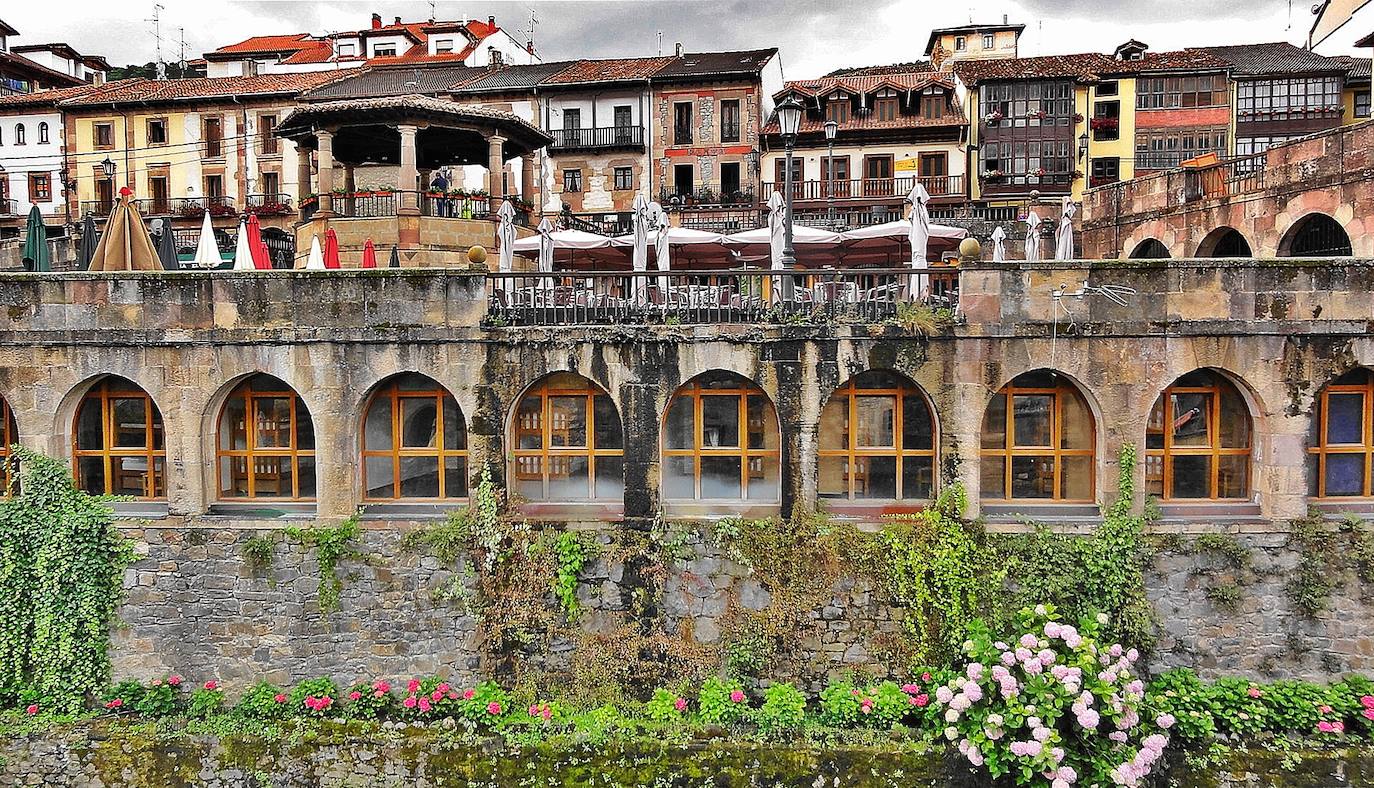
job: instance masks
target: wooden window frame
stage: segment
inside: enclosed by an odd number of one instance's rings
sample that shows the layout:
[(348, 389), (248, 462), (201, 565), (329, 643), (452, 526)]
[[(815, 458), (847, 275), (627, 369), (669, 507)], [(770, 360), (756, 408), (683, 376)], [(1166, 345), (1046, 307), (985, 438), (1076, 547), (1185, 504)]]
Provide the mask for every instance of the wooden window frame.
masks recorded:
[[(104, 473), (104, 495), (115, 495), (113, 471), (115, 458), (140, 457), (146, 460), (149, 469), (144, 481), (144, 494), (136, 498), (140, 500), (166, 500), (166, 429), (159, 409), (146, 391), (131, 382), (129, 389), (111, 390), (111, 379), (105, 378), (95, 385), (83, 396), (76, 409), (72, 423), (73, 478), (78, 489), (85, 489), (81, 472), (81, 458), (102, 458)], [(114, 447), (114, 400), (143, 400), (144, 406), (144, 445), (140, 447)], [(101, 416), (101, 449), (79, 449), (79, 423), (84, 407), (97, 401)], [(163, 449), (154, 449), (154, 423), (163, 425)]]
[[(766, 392), (752, 383), (726, 388), (704, 387), (699, 380), (692, 380), (680, 387), (672, 396), (661, 420), (660, 433), (660, 454), (664, 468), (660, 474), (666, 473), (667, 459), (671, 457), (693, 457), (693, 496), (689, 498), (670, 498), (665, 500), (702, 502), (737, 501), (766, 504), (781, 501), (781, 431), (776, 409)], [(738, 397), (739, 446), (731, 447), (705, 447), (703, 437), (702, 399), (708, 397)], [(703, 498), (702, 493), (702, 457), (718, 457), (737, 458), (741, 459), (741, 497), (737, 499)], [(751, 395), (762, 397), (768, 408), (778, 441), (778, 448), (748, 448), (748, 399)], [(671, 449), (666, 446), (668, 419), (673, 407), (681, 397), (691, 399), (693, 423), (692, 447)], [(776, 459), (780, 467), (773, 498), (753, 498), (749, 496), (751, 459)]]
[[(217, 115), (211, 115), (201, 117), (202, 141), (204, 148), (204, 159), (221, 159), (226, 156), (224, 140), (224, 117)], [(216, 135), (212, 137), (209, 132), (212, 121), (217, 129)]]
[[(1371, 479), (1371, 464), (1374, 460), (1374, 373), (1369, 373), (1362, 384), (1329, 384), (1323, 388), (1318, 405), (1318, 432), (1316, 445), (1308, 448), (1308, 452), (1316, 460), (1317, 498), (1329, 500), (1356, 500), (1374, 497), (1374, 483)], [(1340, 394), (1360, 394), (1363, 398), (1361, 433), (1361, 444), (1328, 444), (1329, 395), (1333, 393)], [(1329, 455), (1352, 455), (1364, 456), (1364, 475), (1361, 495), (1326, 495), (1326, 465)]]
[[(562, 188), (563, 193), (583, 193), (583, 185), (582, 170), (575, 168), (563, 169)], [(570, 175), (576, 176), (570, 179)]]
[[(1161, 393), (1150, 410), (1146, 425), (1148, 435), (1150, 418), (1162, 402), (1166, 419), (1172, 420), (1170, 404), (1174, 394), (1211, 394), (1207, 408), (1207, 446), (1173, 446), (1173, 429), (1166, 425), (1163, 430), (1163, 448), (1148, 448), (1148, 436), (1145, 456), (1147, 465), (1152, 459), (1160, 463), (1162, 478), (1162, 490), (1161, 501), (1185, 503), (1203, 501), (1248, 501), (1253, 488), (1254, 421), (1247, 402), (1236, 386), (1212, 373), (1217, 382), (1203, 386), (1172, 384)], [(1187, 498), (1174, 498), (1173, 462), (1178, 456), (1204, 456), (1210, 459), (1209, 495), (1205, 497)], [(1228, 385), (1246, 408), (1248, 446), (1244, 448), (1224, 448), (1220, 446), (1221, 416), (1221, 398)], [(1229, 456), (1244, 456), (1246, 460), (1246, 483), (1243, 497), (1218, 497), (1220, 458)]]
[[(436, 381), (428, 380), (434, 387), (430, 389), (401, 389), (399, 379), (394, 379), (380, 386), (367, 401), (360, 424), (362, 488), (363, 500), (370, 502), (453, 501), (466, 501), (469, 495), (453, 496), (444, 494), (447, 489), (446, 459), (463, 458), (465, 474), (468, 468), (468, 448), (450, 449), (445, 446), (445, 425), (444, 418), (446, 401), (452, 401), (466, 434), (466, 420), (453, 395)], [(435, 447), (403, 447), (401, 400), (432, 400), (436, 411), (435, 434)], [(438, 465), (438, 482), (440, 495), (436, 497), (414, 497), (401, 495), (401, 459), (407, 457), (435, 458)], [(368, 449), (366, 428), (372, 408), (383, 396), (389, 400), (391, 418), (390, 449)], [(366, 463), (368, 457), (388, 457), (392, 463), (392, 497), (370, 497)], [(465, 477), (463, 487), (468, 489), (468, 481)]]
[[(94, 122), (92, 125), (93, 147), (98, 150), (112, 150), (116, 147), (114, 131), (114, 124), (111, 120), (106, 122)], [(101, 143), (101, 128), (109, 129), (109, 142)]]
[[(986, 490), (981, 491), (981, 499), (990, 503), (1092, 503), (1094, 499), (1069, 499), (1063, 497), (1064, 457), (1088, 457), (1090, 473), (1089, 488), (1092, 494), (1096, 495), (1096, 452), (1097, 424), (1085, 397), (1073, 384), (1065, 381), (1054, 387), (1006, 385), (996, 393), (1005, 396), (1004, 445), (1000, 448), (982, 448), (982, 430), (980, 426), (980, 462), (986, 462), (991, 458), (999, 459), (1003, 464), (1003, 488), (1001, 498), (988, 498)], [(1050, 435), (1051, 446), (1019, 446), (1015, 445), (1015, 396), (1052, 396)], [(1054, 467), (1053, 495), (1046, 498), (1016, 498), (1012, 496), (1013, 480), (1013, 460), (1018, 457), (1052, 458)], [(1089, 417), (1091, 429), (1088, 449), (1064, 449), (1063, 418), (1064, 398), (1067, 396), (1079, 398)]]
[(16, 479), (14, 473), (14, 465), (11, 455), (10, 447), (19, 441), (19, 434), (12, 410), (6, 399), (0, 397), (0, 467), (0, 479), (3, 483), (4, 489), (0, 491), (0, 498), (9, 498)]
[[(613, 191), (630, 191), (634, 190), (634, 181), (633, 166), (614, 166), (612, 174), (613, 176)], [(627, 176), (622, 179), (622, 175)]]
[[(145, 129), (145, 138), (146, 144), (150, 147), (159, 147), (168, 145), (170, 141), (170, 124), (168, 118), (165, 117), (147, 118)], [(161, 124), (163, 141), (157, 142), (153, 141), (151, 132), (155, 123)]]
[[(28, 175), (28, 195), (30, 203), (45, 202), (52, 202), (52, 191), (51, 174), (46, 172), (30, 172)], [(39, 198), (37, 185), (40, 183), (44, 184), (42, 190), (43, 194), (41, 199)]]
[[(738, 99), (728, 99), (720, 101), (720, 142), (739, 142), (742, 134), (742, 102)], [(732, 112), (726, 110), (733, 108)]]
[[(530, 500), (540, 503), (573, 504), (615, 500), (596, 497), (597, 461), (599, 457), (620, 457), (622, 462), (622, 499), (624, 487), (623, 483), (624, 429), (621, 423), (621, 448), (598, 448), (596, 437), (597, 429), (594, 399), (599, 396), (610, 397), (606, 391), (587, 379), (579, 380), (580, 385), (560, 386), (546, 379), (524, 393), (517, 402), (510, 425), (511, 473), (512, 486), (519, 483), (519, 462), (522, 457), (539, 457), (542, 497)], [(555, 397), (582, 397), (585, 409), (586, 445), (573, 447), (556, 447), (551, 445), (552, 421), (551, 400)], [(557, 501), (549, 496), (551, 459), (556, 457), (586, 458), (588, 463), (587, 474), (587, 497)], [(519, 449), (520, 426), (519, 419), (522, 407), (529, 397), (540, 397), (540, 449)]]
[(26, 139), (27, 131), (24, 123), (19, 123), (15, 125), (14, 142), (14, 146), (23, 146), (27, 144)]
[[(938, 438), (933, 408), (922, 390), (911, 384), (904, 384), (894, 388), (861, 388), (856, 385), (856, 378), (851, 378), (846, 384), (834, 391), (822, 410), (837, 398), (845, 399), (847, 424), (847, 446), (842, 449), (818, 449), (818, 458), (844, 458), (847, 493), (844, 499), (828, 498), (824, 500), (846, 500), (852, 502), (877, 502), (922, 500), (905, 496), (903, 486), (903, 465), (906, 458), (931, 458), (932, 476), (931, 494), (935, 493), (939, 487), (936, 461)], [(895, 399), (893, 431), (893, 447), (858, 446), (858, 400), (863, 397)], [(853, 470), (860, 458), (895, 458), (895, 498), (855, 497), (855, 474)], [(925, 402), (930, 421), (931, 449), (909, 449), (904, 446), (904, 399), (909, 396), (919, 397)]]
[[(277, 501), (314, 502), (317, 495), (300, 496), (300, 459), (305, 456), (313, 460), (316, 456), (316, 449), (300, 449), (298, 441), (300, 412), (304, 403), (300, 396), (288, 383), (284, 389), (258, 390), (252, 386), (259, 377), (254, 375), (236, 386), (222, 404), (216, 421), (214, 458), (216, 483), (216, 499), (225, 502), (250, 501)], [(290, 398), (290, 439), (287, 447), (256, 447), (257, 400)], [(256, 475), (253, 471), (254, 459), (261, 458), (290, 458), (292, 471), (292, 496), (260, 496), (256, 494)], [(230, 402), (237, 397), (244, 399), (245, 449), (224, 449), (222, 443), (223, 421)], [(246, 493), (242, 496), (226, 496), (223, 475), (225, 458), (242, 458), (248, 467)], [(316, 486), (318, 491), (318, 466), (316, 466)], [(310, 419), (308, 408), (304, 415)]]
[[(280, 116), (275, 113), (263, 113), (258, 116), (259, 156), (281, 156), (281, 141), (272, 133), (280, 122)], [(270, 118), (271, 125), (266, 124)]]
[(37, 144), (43, 145), (50, 143), (50, 133), (49, 124), (46, 122), (40, 122), (38, 125), (38, 137)]

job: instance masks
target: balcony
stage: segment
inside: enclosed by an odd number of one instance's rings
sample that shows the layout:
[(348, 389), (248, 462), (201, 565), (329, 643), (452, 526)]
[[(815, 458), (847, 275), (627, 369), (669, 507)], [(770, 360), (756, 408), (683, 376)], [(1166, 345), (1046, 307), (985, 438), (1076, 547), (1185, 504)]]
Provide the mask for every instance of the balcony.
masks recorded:
[(1066, 194), (1071, 192), (1073, 181), (1082, 176), (1078, 172), (1015, 173), (1007, 173), (1000, 171), (987, 171), (980, 176), (981, 190), (984, 195), (1023, 195), (1035, 191), (1050, 194)]
[(1156, 151), (1137, 154), (1134, 159), (1136, 172), (1155, 170), (1173, 169), (1181, 166), (1182, 162), (1211, 153), (1223, 159), (1227, 153), (1223, 150), (1217, 149), (1215, 150), (1181, 151)]
[(283, 193), (257, 194), (248, 195), (245, 202), (245, 213), (261, 216), (285, 216), (293, 214), (295, 210), (290, 196)]
[[(825, 201), (832, 196), (835, 201), (871, 201), (876, 200), (896, 202), (904, 201), (918, 180), (933, 198), (964, 198), (964, 177), (960, 175), (944, 175), (940, 176), (918, 176), (849, 180), (808, 180), (792, 183), (793, 199), (797, 201)], [(784, 183), (764, 183), (764, 194), (770, 194), (775, 190), (782, 192)]]
[(18, 201), (11, 199), (0, 199), (0, 216), (15, 216), (19, 215)]
[(549, 149), (556, 151), (589, 150), (625, 148), (643, 149), (644, 145), (643, 126), (614, 126), (613, 127), (556, 129), (550, 130), (553, 139)]

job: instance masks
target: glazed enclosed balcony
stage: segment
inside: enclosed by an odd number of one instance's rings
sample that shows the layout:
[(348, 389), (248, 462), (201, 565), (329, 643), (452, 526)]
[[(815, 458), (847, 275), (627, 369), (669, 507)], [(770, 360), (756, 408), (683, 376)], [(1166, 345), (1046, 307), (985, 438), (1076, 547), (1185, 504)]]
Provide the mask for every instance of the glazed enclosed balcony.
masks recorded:
[[(298, 264), (303, 266), (312, 240), (333, 231), (344, 254), (360, 251), (369, 240), (377, 246), (395, 246), (402, 266), (446, 265), (471, 246), (496, 247), (496, 209), (509, 196), (518, 205), (533, 199), (534, 151), (553, 143), (551, 136), (511, 113), (415, 95), (319, 103), (296, 109), (274, 130), (277, 136), (293, 140), (301, 149), (315, 152), (317, 174), (310, 171), (308, 156), (302, 156), (298, 177), (301, 220), (297, 227)], [(444, 167), (462, 167), (475, 164), (486, 168), (485, 185), (478, 193), (425, 192), (421, 174)], [(397, 167), (397, 187), (360, 191), (354, 182), (354, 168), (370, 166)], [(520, 195), (506, 195), (504, 171), (511, 159), (520, 159)]]

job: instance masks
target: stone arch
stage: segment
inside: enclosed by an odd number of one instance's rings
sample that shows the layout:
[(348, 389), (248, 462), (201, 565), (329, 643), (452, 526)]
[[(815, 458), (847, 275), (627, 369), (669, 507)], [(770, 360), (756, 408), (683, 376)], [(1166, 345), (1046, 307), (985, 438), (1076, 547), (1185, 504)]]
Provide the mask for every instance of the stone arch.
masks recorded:
[(1086, 386), (1072, 376), (1056, 369), (1038, 368), (1019, 373), (1000, 386), (984, 404), (980, 433), (979, 466), (983, 481), (980, 498), (985, 502), (1037, 500), (1092, 503), (1098, 491), (1099, 440), (1103, 432), (1101, 410)]
[(869, 500), (913, 501), (929, 499), (938, 486), (939, 429), (937, 413), (928, 392), (904, 374), (884, 367), (859, 371), (840, 383), (823, 401), (817, 428), (818, 448), (818, 496), (825, 499), (850, 501)]
[(1325, 213), (1313, 212), (1303, 216), (1293, 223), (1284, 233), (1277, 247), (1277, 257), (1315, 257), (1352, 256), (1352, 246), (1350, 236), (1337, 220)]
[(1146, 493), (1167, 500), (1247, 500), (1254, 494), (1259, 418), (1258, 400), (1242, 379), (1225, 369), (1205, 366), (1182, 373), (1161, 389), (1150, 410), (1145, 427), (1145, 451), (1143, 461)]
[(1253, 257), (1252, 247), (1242, 234), (1235, 228), (1228, 226), (1221, 226), (1215, 228), (1208, 233), (1199, 244), (1193, 257), (1202, 258), (1222, 258)]
[(526, 386), (515, 400), (507, 418), (508, 489), (530, 501), (569, 503), (594, 501), (621, 502), (624, 496), (624, 427), (619, 408), (606, 388), (576, 371), (552, 370)]
[(1171, 257), (1166, 246), (1156, 238), (1151, 237), (1142, 240), (1135, 245), (1129, 255), (1129, 259), (1167, 259)]
[[(291, 382), (272, 373), (256, 371), (238, 375), (221, 386), (211, 398), (208, 412), (210, 449), (213, 466), (209, 475), (214, 484), (207, 499), (213, 501), (228, 501), (261, 499), (284, 501), (314, 501), (317, 496), (317, 474), (315, 421), (309, 405)], [(237, 421), (240, 404), (244, 415), (241, 432)], [(259, 428), (264, 423), (275, 426), (270, 433)]]
[(1374, 406), (1374, 369), (1364, 365), (1356, 365), (1327, 379), (1316, 393), (1311, 411), (1306, 450), (1309, 495), (1314, 498), (1374, 498), (1374, 420), (1369, 417), (1370, 408)]
[(361, 497), (367, 501), (426, 500), (462, 499), (467, 497), (469, 472), (467, 418), (454, 394), (439, 381), (423, 373), (405, 370), (384, 377), (368, 389), (358, 410), (358, 428), (356, 439)]
[(168, 455), (164, 416), (153, 395), (139, 383), (119, 374), (103, 373), (88, 378), (68, 392), (58, 409), (60, 421), (54, 433), (64, 435), (72, 463), (73, 478), (78, 487), (96, 495), (128, 495), (142, 499), (166, 499)]
[(673, 391), (661, 419), (659, 447), (662, 497), (666, 499), (708, 501), (765, 501), (771, 503), (780, 500), (782, 439), (778, 412), (772, 397), (754, 380), (737, 372), (714, 368), (687, 379)]

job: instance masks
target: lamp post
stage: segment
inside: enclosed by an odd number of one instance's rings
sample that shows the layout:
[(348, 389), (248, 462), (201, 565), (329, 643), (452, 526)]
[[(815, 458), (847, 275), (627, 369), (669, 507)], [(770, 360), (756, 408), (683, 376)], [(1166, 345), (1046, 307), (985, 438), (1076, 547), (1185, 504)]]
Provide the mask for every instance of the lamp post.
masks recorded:
[(827, 143), (828, 152), (827, 159), (828, 174), (827, 181), (827, 209), (829, 229), (834, 230), (836, 221), (834, 203), (834, 160), (833, 151), (834, 141), (838, 128), (837, 121), (829, 120), (824, 123), (824, 132)]
[[(113, 179), (117, 169), (117, 164), (107, 156), (100, 164), (102, 172), (107, 180), (110, 182), (110, 200), (112, 205), (114, 199), (114, 183)], [(108, 212), (111, 206), (109, 205), (99, 205), (98, 208)]]
[[(795, 268), (795, 254), (793, 246), (793, 156), (800, 123), (804, 107), (795, 97), (790, 96), (777, 106), (776, 111), (786, 152), (784, 185), (785, 191), (784, 241), (783, 258), (784, 267), (788, 269)], [(793, 282), (791, 276), (784, 276), (782, 282), (784, 300), (792, 300)]]

